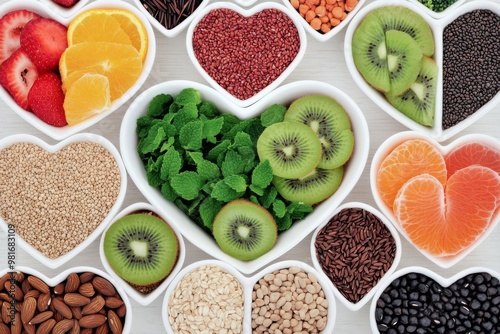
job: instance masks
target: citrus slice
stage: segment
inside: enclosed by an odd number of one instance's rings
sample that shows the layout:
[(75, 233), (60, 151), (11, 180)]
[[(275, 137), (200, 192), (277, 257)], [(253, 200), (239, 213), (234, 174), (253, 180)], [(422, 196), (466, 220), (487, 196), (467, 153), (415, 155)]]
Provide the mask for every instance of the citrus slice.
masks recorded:
[(497, 213), (500, 202), (500, 175), (489, 168), (475, 165), (460, 169), (450, 177), (445, 187), (437, 178), (428, 174), (423, 174), (412, 178), (404, 184), (398, 193), (393, 207), (395, 216), (408, 237), (418, 248), (436, 256), (447, 256), (454, 255), (468, 248), (483, 234), (490, 224), (493, 216)]
[(110, 92), (112, 101), (122, 96), (128, 89), (132, 87), (139, 77), (142, 71), (142, 62), (139, 53), (133, 46), (123, 44), (104, 42), (84, 42), (82, 43), (74, 44), (67, 48), (61, 57), (59, 67), (62, 80), (65, 82), (68, 76), (73, 72), (78, 71), (101, 74), (105, 76), (109, 79)]
[(446, 155), (445, 160), (448, 172), (448, 178), (460, 169), (475, 164), (491, 168), (500, 174), (500, 153), (497, 149), (482, 143), (475, 142), (464, 144), (454, 149)]
[(110, 98), (110, 88), (108, 79), (106, 76), (99, 74), (84, 74), (81, 78), (74, 82), (66, 93), (63, 106), (65, 111), (66, 119), (69, 125), (74, 125), (103, 112), (108, 109), (111, 103)]
[(400, 188), (411, 178), (423, 174), (429, 174), (435, 177), (443, 185), (446, 183), (447, 177), (446, 167), (444, 158), (438, 149), (430, 143), (424, 140), (418, 139), (412, 139), (404, 142), (396, 147), (382, 162), (377, 174), (376, 182), (379, 193), (384, 202), (389, 208), (393, 207), (394, 200)]
[(141, 60), (144, 60), (147, 52), (148, 42), (148, 38), (146, 30), (141, 20), (133, 13), (127, 10), (121, 9), (91, 9), (80, 14), (74, 18), (68, 27), (68, 45), (84, 42), (108, 42), (133, 45), (137, 50), (141, 56)]

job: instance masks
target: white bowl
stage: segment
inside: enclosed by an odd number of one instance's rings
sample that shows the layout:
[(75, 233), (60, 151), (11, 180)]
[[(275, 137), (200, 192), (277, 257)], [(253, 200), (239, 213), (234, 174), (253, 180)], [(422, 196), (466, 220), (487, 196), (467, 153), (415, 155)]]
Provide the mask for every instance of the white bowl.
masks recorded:
[[(412, 273), (422, 274), (432, 279), (443, 287), (448, 287), (460, 279), (470, 274), (479, 273), (487, 273), (500, 280), (500, 274), (493, 270), (482, 267), (470, 267), (448, 278), (444, 278), (431, 270), (423, 267), (415, 266), (410, 266), (399, 270), (394, 273), (382, 284), (373, 298), (370, 308), (370, 322), (372, 333), (376, 334), (380, 333), (377, 327), (377, 323), (375, 317), (375, 313), (377, 306), (377, 302), (384, 291), (396, 278)], [(447, 312), (443, 308), (442, 313)]]
[[(304, 55), (306, 50), (307, 40), (304, 30), (299, 19), (290, 15), (288, 10), (282, 5), (266, 1), (258, 4), (251, 8), (245, 9), (229, 2), (219, 2), (208, 5), (197, 15), (188, 27), (186, 40), (188, 56), (196, 69), (205, 80), (225, 98), (234, 104), (240, 107), (247, 107), (253, 104), (267, 95), (281, 84), (291, 73), (297, 67)], [(295, 58), (283, 72), (271, 83), (259, 92), (252, 96), (244, 100), (238, 98), (228, 92), (213, 79), (202, 67), (199, 63), (194, 53), (192, 39), (194, 30), (198, 23), (211, 11), (222, 8), (226, 8), (234, 11), (246, 17), (251, 16), (265, 9), (276, 9), (281, 11), (285, 14), (290, 17), (297, 29), (300, 41), (300, 47)]]
[(162, 294), (173, 279), (183, 266), (186, 252), (185, 248), (185, 244), (181, 234), (176, 227), (170, 224), (168, 225), (173, 229), (178, 241), (179, 249), (177, 262), (172, 270), (165, 280), (152, 292), (146, 295), (139, 292), (119, 276), (117, 275), (110, 265), (104, 253), (104, 237), (107, 231), (115, 221), (125, 216), (135, 212), (145, 210), (155, 213), (167, 222), (169, 221), (160, 214), (153, 206), (148, 203), (134, 203), (124, 209), (114, 217), (113, 222), (108, 225), (108, 226), (101, 236), (99, 249), (101, 261), (107, 272), (121, 285), (128, 295), (141, 305), (146, 306), (155, 300), (158, 296)]
[(92, 2), (80, 8), (80, 10), (74, 12), (69, 16), (61, 16), (55, 11), (37, 1), (27, 0), (16, 0), (7, 2), (0, 6), (0, 17), (13, 10), (20, 9), (27, 9), (35, 12), (42, 16), (54, 19), (67, 26), (75, 16), (88, 9), (103, 8), (119, 8), (127, 10), (135, 14), (143, 23), (148, 35), (148, 49), (146, 57), (143, 63), (143, 69), (141, 74), (133, 86), (119, 98), (112, 102), (111, 106), (106, 111), (75, 125), (68, 125), (61, 127), (54, 127), (42, 121), (32, 113), (21, 108), (4, 88), (0, 86), (0, 98), (17, 114), (27, 122), (40, 131), (56, 140), (61, 140), (88, 128), (112, 113), (116, 111), (125, 103), (137, 92), (147, 79), (153, 65), (156, 54), (156, 41), (152, 27), (142, 13), (135, 7), (123, 1), (117, 0), (101, 0)]
[[(354, 18), (346, 31), (344, 46), (344, 53), (348, 69), (354, 80), (363, 92), (384, 111), (396, 120), (411, 130), (420, 132), (438, 141), (444, 141), (457, 134), (464, 129), (471, 125), (500, 103), (500, 93), (473, 114), (457, 124), (447, 129), (443, 129), (442, 124), (443, 80), (442, 76), (443, 52), (442, 40), (444, 28), (460, 16), (471, 11), (478, 9), (488, 9), (500, 15), (500, 4), (490, 1), (476, 0), (450, 9), (442, 19), (436, 19), (432, 17), (420, 6), (415, 3), (395, 0), (390, 0), (386, 1), (376, 1), (364, 7)], [(412, 120), (404, 115), (392, 106), (390, 104), (383, 95), (367, 83), (356, 68), (352, 55), (352, 39), (354, 32), (366, 15), (374, 9), (391, 5), (395, 5), (407, 7), (423, 17), (429, 25), (433, 33), (435, 42), (435, 53), (433, 57), (439, 67), (437, 82), (436, 101), (434, 125), (431, 127), (424, 126)]]
[[(86, 249), (103, 231), (111, 220), (118, 212), (125, 197), (127, 185), (127, 173), (118, 151), (110, 141), (103, 137), (95, 134), (81, 133), (72, 136), (64, 140), (53, 146), (49, 145), (42, 140), (32, 135), (23, 134), (11, 135), (0, 140), (0, 151), (13, 144), (22, 142), (35, 144), (41, 147), (48, 152), (53, 153), (74, 142), (85, 141), (96, 143), (104, 147), (114, 157), (121, 175), (121, 183), (119, 192), (115, 202), (106, 217), (92, 233), (81, 243), (67, 253), (57, 258), (50, 258), (45, 255), (18, 235), (17, 236), (17, 241), (22, 249), (23, 249), (41, 263), (50, 268), (58, 268)], [(8, 223), (0, 216), (0, 228), (7, 233), (8, 229)]]
[(172, 38), (176, 36), (186, 29), (194, 18), (208, 3), (211, 0), (203, 0), (193, 13), (189, 16), (182, 22), (176, 26), (170, 29), (168, 29), (163, 25), (152, 15), (148, 11), (141, 2), (140, 0), (132, 0), (135, 5), (144, 15), (149, 21), (154, 28), (163, 35), (167, 37)]
[[(374, 155), (370, 170), (370, 183), (372, 194), (378, 207), (381, 211), (392, 223), (401, 234), (413, 245), (415, 245), (402, 228), (398, 222), (391, 208), (385, 204), (380, 195), (377, 187), (376, 180), (377, 172), (384, 158), (398, 145), (410, 139), (419, 139), (426, 140), (437, 148), (444, 156), (453, 149), (469, 142), (477, 142), (486, 144), (497, 149), (500, 153), (500, 141), (490, 136), (478, 134), (471, 134), (462, 136), (446, 146), (442, 146), (439, 142), (419, 132), (405, 131), (396, 134), (388, 138), (377, 150)], [(439, 257), (429, 253), (416, 247), (424, 256), (434, 263), (443, 268), (448, 268), (456, 264), (466, 257), (471, 252), (484, 240), (485, 240), (500, 220), (500, 209), (493, 217), (490, 224), (481, 236), (470, 246), (454, 256), (443, 257)]]
[(310, 25), (291, 4), (290, 0), (282, 0), (286, 7), (291, 11), (292, 15), (300, 21), (307, 33), (315, 39), (320, 42), (325, 42), (329, 40), (344, 29), (364, 4), (367, 0), (359, 0), (358, 3), (352, 11), (348, 13), (346, 18), (336, 27), (332, 27), (330, 31), (326, 33), (323, 33), (314, 29)]
[(174, 334), (168, 319), (168, 309), (170, 296), (179, 283), (185, 275), (200, 267), (210, 265), (218, 266), (234, 276), (242, 284), (244, 299), (244, 303), (243, 334), (248, 334), (252, 333), (251, 323), (252, 303), (252, 293), (254, 285), (265, 275), (274, 271), (294, 267), (299, 267), (307, 273), (312, 273), (318, 278), (318, 282), (321, 286), (325, 294), (325, 299), (329, 301), (328, 312), (328, 318), (326, 328), (320, 333), (333, 333), (333, 330), (336, 318), (336, 305), (335, 298), (331, 290), (326, 288), (328, 283), (326, 279), (319, 275), (315, 269), (303, 262), (293, 260), (277, 262), (265, 268), (251, 277), (245, 277), (235, 268), (225, 262), (214, 260), (204, 260), (194, 263), (184, 268), (175, 278), (167, 289), (162, 306), (162, 317), (165, 328), (168, 334)]
[[(401, 255), (401, 241), (398, 232), (387, 218), (381, 213), (370, 205), (359, 202), (350, 202), (341, 205), (331, 214), (329, 218), (316, 228), (312, 236), (310, 248), (312, 262), (314, 267), (320, 275), (324, 277), (335, 296), (347, 308), (351, 311), (357, 311), (363, 307), (372, 297), (387, 278), (394, 272), (400, 261)], [(329, 222), (331, 218), (343, 210), (350, 208), (359, 208), (371, 213), (377, 217), (387, 228), (395, 241), (396, 247), (395, 255), (391, 266), (387, 271), (380, 279), (373, 288), (368, 291), (362, 299), (355, 303), (348, 300), (339, 290), (323, 270), (316, 255), (316, 251), (315, 242), (318, 234)]]
[[(61, 282), (63, 282), (72, 273), (76, 273), (91, 272), (108, 280), (115, 288), (126, 307), (126, 313), (125, 320), (123, 324), (123, 334), (129, 334), (131, 330), (132, 318), (132, 307), (129, 299), (124, 290), (106, 273), (96, 268), (85, 266), (79, 266), (70, 268), (60, 273), (54, 277), (49, 278), (40, 272), (29, 267), (17, 266), (14, 270), (16, 272), (23, 272), (23, 273), (35, 276), (41, 279), (50, 287), (54, 287)], [(12, 271), (13, 270), (5, 269), (0, 271), (0, 277)]]
[(65, 7), (56, 3), (51, 0), (38, 0), (48, 8), (50, 12), (56, 13), (58, 15), (64, 17), (68, 17), (72, 16), (82, 8), (90, 1), (88, 0), (79, 0), (77, 3), (70, 7)]
[[(296, 245), (328, 217), (331, 213), (351, 191), (358, 180), (365, 166), (369, 148), (369, 133), (365, 118), (356, 103), (344, 93), (331, 85), (314, 81), (300, 81), (285, 85), (274, 91), (250, 107), (242, 108), (234, 105), (222, 97), (220, 93), (205, 85), (189, 81), (169, 81), (153, 86), (141, 94), (130, 106), (123, 119), (120, 131), (120, 148), (125, 165), (132, 179), (138, 188), (153, 206), (159, 210), (162, 214), (172, 225), (176, 225), (186, 239), (215, 258), (225, 261), (248, 275), (279, 257)], [(167, 201), (162, 195), (158, 189), (149, 186), (143, 164), (136, 150), (138, 141), (135, 134), (137, 118), (145, 114), (148, 104), (155, 95), (166, 93), (176, 96), (182, 89), (189, 87), (200, 90), (202, 100), (213, 102), (219, 111), (232, 113), (241, 118), (250, 118), (259, 114), (267, 107), (275, 103), (290, 104), (294, 99), (310, 94), (321, 94), (329, 96), (337, 100), (346, 110), (350, 117), (355, 139), (355, 145), (353, 154), (346, 168), (343, 181), (336, 193), (315, 208), (304, 220), (295, 222), (290, 229), (280, 234), (277, 242), (273, 249), (257, 259), (250, 261), (240, 261), (222, 252), (215, 240), (204, 231), (171, 202)]]
[(456, 8), (460, 6), (466, 2), (468, 0), (458, 0), (444, 10), (440, 12), (435, 12), (437, 11), (432, 10), (417, 0), (407, 0), (412, 3), (413, 3), (418, 6), (430, 16), (437, 19), (445, 18), (446, 16)]

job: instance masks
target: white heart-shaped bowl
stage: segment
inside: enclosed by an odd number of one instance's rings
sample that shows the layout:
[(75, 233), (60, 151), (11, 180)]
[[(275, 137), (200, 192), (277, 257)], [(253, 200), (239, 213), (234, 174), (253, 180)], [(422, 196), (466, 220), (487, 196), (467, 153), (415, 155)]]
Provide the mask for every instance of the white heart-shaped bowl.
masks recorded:
[(184, 263), (186, 251), (184, 240), (177, 227), (170, 224), (169, 225), (173, 230), (177, 238), (179, 247), (178, 258), (174, 267), (166, 279), (152, 292), (146, 295), (139, 292), (119, 276), (118, 276), (109, 263), (104, 253), (104, 236), (111, 225), (117, 220), (125, 216), (138, 211), (147, 211), (155, 213), (168, 223), (168, 222), (150, 203), (135, 203), (125, 208), (113, 218), (113, 222), (109, 224), (101, 236), (99, 249), (101, 261), (107, 272), (113, 277), (115, 281), (119, 282), (127, 294), (137, 302), (143, 306), (147, 306), (162, 294), (176, 275), (181, 269)]
[(17, 104), (3, 87), (0, 87), (0, 98), (17, 114), (27, 122), (40, 131), (50, 137), (56, 140), (61, 140), (86, 129), (117, 110), (133, 96), (141, 87), (147, 79), (153, 65), (156, 54), (156, 42), (153, 30), (147, 19), (144, 16), (136, 7), (120, 0), (101, 0), (92, 2), (84, 6), (78, 11), (67, 17), (61, 16), (56, 12), (52, 11), (46, 6), (37, 1), (27, 0), (17, 0), (15, 1), (9, 1), (0, 6), (0, 17), (13, 10), (20, 9), (27, 9), (35, 12), (42, 16), (54, 19), (67, 26), (75, 16), (86, 10), (100, 8), (118, 8), (127, 10), (135, 14), (141, 21), (146, 29), (148, 38), (148, 49), (146, 57), (143, 63), (143, 69), (141, 74), (134, 85), (118, 99), (114, 100), (108, 110), (75, 125), (68, 125), (61, 127), (54, 127), (40, 120), (34, 113), (26, 111), (19, 106)]
[[(472, 134), (461, 136), (446, 146), (442, 146), (439, 142), (421, 133), (412, 131), (405, 131), (393, 135), (384, 141), (374, 154), (370, 170), (370, 185), (372, 193), (376, 203), (380, 210), (392, 223), (401, 234), (413, 245), (412, 241), (401, 227), (396, 218), (392, 209), (384, 203), (378, 190), (376, 176), (380, 166), (385, 157), (398, 145), (410, 139), (421, 139), (427, 141), (437, 148), (444, 156), (454, 148), (466, 143), (473, 142), (484, 143), (500, 151), (500, 141), (490, 136), (479, 134)], [(490, 234), (500, 220), (500, 209), (492, 218), (490, 225), (484, 233), (469, 247), (452, 257), (437, 257), (416, 247), (424, 256), (434, 263), (443, 268), (448, 268), (456, 264), (466, 257), (471, 252)]]
[(359, 0), (357, 4), (352, 11), (347, 13), (347, 17), (343, 20), (336, 26), (331, 28), (331, 30), (326, 33), (323, 33), (312, 28), (310, 24), (300, 14), (298, 10), (293, 7), (290, 0), (282, 0), (285, 6), (291, 11), (292, 15), (300, 21), (304, 28), (306, 32), (316, 40), (320, 42), (325, 42), (329, 40), (344, 29), (364, 4), (367, 0)]
[[(448, 287), (460, 279), (472, 274), (484, 273), (488, 274), (497, 279), (500, 279), (500, 274), (493, 270), (482, 267), (470, 267), (448, 278), (445, 278), (427, 268), (416, 266), (411, 266), (400, 269), (394, 273), (382, 284), (373, 298), (370, 308), (370, 322), (372, 333), (379, 334), (380, 332), (377, 325), (375, 314), (377, 307), (377, 303), (384, 292), (384, 290), (390, 286), (394, 280), (401, 277), (412, 273), (425, 275), (446, 289)], [(441, 315), (447, 311), (443, 308), (439, 315)], [(464, 307), (469, 308), (469, 307), (464, 300)], [(429, 300), (428, 303), (433, 305), (433, 301)], [(402, 307), (402, 309), (407, 309), (409, 308)], [(489, 332), (480, 332), (484, 334)]]
[[(366, 163), (369, 147), (369, 135), (367, 123), (359, 107), (344, 93), (331, 85), (315, 81), (300, 81), (282, 86), (249, 108), (242, 108), (234, 105), (228, 101), (218, 92), (212, 88), (196, 82), (188, 81), (168, 81), (152, 87), (141, 94), (130, 106), (123, 119), (120, 131), (120, 147), (124, 163), (132, 180), (152, 205), (173, 225), (177, 226), (186, 239), (215, 258), (225, 261), (244, 273), (249, 274), (269, 263), (285, 253), (297, 244), (325, 220), (350, 192), (359, 179)], [(290, 229), (280, 234), (277, 242), (273, 249), (257, 259), (250, 261), (240, 261), (222, 252), (215, 240), (190, 219), (177, 207), (173, 203), (166, 200), (158, 189), (149, 186), (143, 164), (137, 152), (136, 120), (146, 113), (147, 107), (152, 98), (157, 95), (163, 93), (176, 96), (183, 88), (194, 88), (200, 91), (202, 100), (209, 101), (215, 104), (219, 111), (231, 113), (241, 118), (248, 118), (258, 115), (267, 107), (276, 103), (288, 105), (295, 99), (310, 94), (320, 94), (332, 97), (342, 105), (349, 115), (355, 138), (355, 145), (353, 154), (345, 169), (344, 178), (336, 193), (320, 204), (303, 220), (295, 222)]]
[(123, 334), (129, 334), (132, 326), (132, 307), (129, 299), (122, 287), (106, 273), (96, 268), (85, 266), (80, 266), (69, 268), (58, 274), (55, 277), (49, 278), (40, 272), (30, 267), (16, 266), (15, 270), (4, 269), (0, 271), (0, 277), (1, 277), (10, 272), (22, 272), (22, 273), (38, 277), (50, 287), (54, 287), (58, 284), (66, 280), (71, 273), (78, 273), (91, 272), (106, 279), (113, 285), (126, 307), (126, 313), (125, 320), (123, 324)]
[(51, 12), (63, 17), (68, 17), (72, 16), (82, 8), (90, 1), (88, 0), (79, 0), (77, 3), (70, 7), (65, 7), (54, 2), (55, 1), (49, 0), (37, 0), (39, 1), (46, 6), (50, 11)]
[[(16, 143), (32, 143), (39, 146), (49, 153), (53, 153), (58, 151), (69, 144), (83, 141), (96, 143), (104, 147), (114, 157), (121, 175), (120, 188), (118, 195), (107, 216), (91, 234), (81, 243), (67, 253), (57, 258), (50, 258), (45, 255), (18, 235), (16, 236), (19, 246), (41, 263), (50, 268), (57, 268), (61, 266), (72, 259), (87, 248), (103, 231), (111, 220), (118, 212), (125, 197), (127, 186), (127, 172), (118, 151), (112, 143), (107, 139), (99, 135), (86, 133), (82, 133), (73, 135), (53, 146), (48, 144), (39, 138), (28, 134), (21, 134), (9, 136), (0, 140), (0, 151)], [(7, 234), (8, 228), (8, 223), (0, 216), (0, 226)]]
[[(335, 296), (345, 307), (351, 311), (357, 311), (363, 307), (372, 297), (387, 278), (394, 272), (400, 261), (401, 255), (401, 241), (398, 232), (387, 218), (381, 213), (378, 210), (367, 204), (359, 202), (349, 202), (341, 205), (331, 214), (329, 218), (316, 228), (312, 236), (310, 248), (312, 262), (314, 267), (320, 275), (324, 277)], [(347, 299), (339, 290), (328, 276), (323, 267), (324, 263), (320, 263), (317, 256), (317, 248), (315, 244), (318, 235), (321, 231), (329, 222), (331, 218), (332, 218), (344, 209), (349, 209), (351, 208), (357, 208), (362, 209), (374, 215), (386, 226), (395, 242), (396, 248), (392, 264), (390, 267), (379, 280), (359, 301), (355, 303)], [(333, 268), (329, 264), (327, 268)], [(374, 258), (370, 257), (370, 261)]]
[[(187, 32), (186, 42), (188, 55), (195, 68), (205, 80), (225, 98), (239, 107), (247, 107), (253, 104), (267, 95), (281, 84), (293, 71), (297, 67), (304, 55), (306, 50), (307, 40), (305, 32), (299, 19), (289, 14), (289, 10), (281, 4), (266, 1), (258, 4), (253, 7), (246, 9), (240, 7), (230, 2), (219, 2), (208, 5), (199, 13), (196, 16), (189, 26)], [(210, 11), (222, 8), (229, 9), (247, 17), (266, 9), (275, 9), (279, 10), (288, 16), (293, 21), (298, 33), (300, 41), (300, 46), (297, 54), (295, 58), (289, 65), (274, 81), (251, 97), (247, 99), (242, 100), (231, 94), (227, 91), (204, 70), (198, 61), (194, 52), (192, 39), (194, 31), (197, 25)]]
[(243, 334), (252, 334), (252, 329), (251, 325), (252, 319), (252, 294), (254, 285), (265, 275), (281, 269), (287, 269), (293, 267), (297, 267), (308, 273), (314, 274), (317, 278), (318, 282), (325, 294), (325, 298), (328, 302), (327, 325), (321, 333), (333, 333), (336, 315), (336, 303), (335, 298), (331, 290), (327, 288), (327, 282), (323, 277), (319, 276), (316, 270), (307, 264), (302, 262), (293, 260), (277, 262), (265, 268), (251, 277), (245, 277), (235, 268), (224, 262), (216, 260), (204, 260), (194, 263), (184, 268), (175, 278), (167, 289), (163, 302), (162, 311), (162, 317), (165, 328), (168, 334), (172, 334), (177, 333), (173, 331), (168, 319), (169, 315), (169, 306), (170, 298), (172, 294), (186, 274), (187, 274), (198, 268), (206, 266), (216, 266), (232, 275), (238, 280), (242, 287), (244, 300), (243, 305), (244, 310), (243, 321)]
[[(348, 69), (354, 80), (363, 92), (376, 104), (389, 115), (402, 124), (411, 130), (420, 132), (440, 142), (448, 139), (474, 123), (488, 112), (495, 108), (500, 101), (500, 94), (497, 93), (495, 97), (476, 111), (476, 112), (457, 124), (447, 129), (443, 129), (442, 123), (443, 101), (443, 49), (442, 40), (444, 28), (460, 16), (477, 9), (489, 9), (500, 16), (500, 4), (490, 1), (485, 1), (479, 0), (470, 2), (452, 9), (448, 12), (446, 16), (438, 20), (430, 16), (421, 7), (411, 2), (405, 1), (389, 0), (387, 1), (376, 1), (364, 7), (353, 19), (346, 32), (344, 44), (344, 53)], [(383, 95), (367, 83), (355, 66), (352, 54), (352, 39), (354, 32), (366, 15), (371, 11), (380, 7), (390, 6), (395, 5), (407, 7), (423, 17), (429, 25), (433, 33), (435, 42), (435, 53), (433, 57), (439, 69), (438, 71), (434, 125), (431, 127), (424, 126), (412, 120), (404, 115), (392, 106), (389, 103)]]
[[(163, 35), (167, 37), (172, 38), (176, 36), (186, 29), (197, 14), (207, 5), (210, 0), (203, 0), (197, 8), (186, 18), (179, 24), (172, 28), (168, 29), (154, 17), (142, 3), (140, 0), (132, 0), (135, 5), (144, 15), (149, 21), (154, 28)], [(167, 11), (161, 13), (164, 13), (167, 15)]]
[(407, 0), (412, 3), (413, 3), (418, 6), (430, 16), (437, 19), (441, 19), (444, 18), (451, 12), (456, 8), (460, 6), (466, 2), (468, 0), (458, 0), (444, 10), (440, 12), (437, 12), (429, 8), (419, 1), (417, 0)]

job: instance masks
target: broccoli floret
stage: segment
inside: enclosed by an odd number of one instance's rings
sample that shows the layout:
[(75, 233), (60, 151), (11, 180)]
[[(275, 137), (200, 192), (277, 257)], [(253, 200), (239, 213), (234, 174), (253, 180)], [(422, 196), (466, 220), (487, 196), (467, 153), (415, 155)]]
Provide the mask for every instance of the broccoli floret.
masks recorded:
[(186, 88), (179, 92), (179, 93), (176, 98), (175, 101), (178, 105), (183, 106), (187, 104), (188, 103), (192, 103), (196, 105), (200, 104), (202, 102), (201, 97), (201, 95), (199, 91), (193, 88)]

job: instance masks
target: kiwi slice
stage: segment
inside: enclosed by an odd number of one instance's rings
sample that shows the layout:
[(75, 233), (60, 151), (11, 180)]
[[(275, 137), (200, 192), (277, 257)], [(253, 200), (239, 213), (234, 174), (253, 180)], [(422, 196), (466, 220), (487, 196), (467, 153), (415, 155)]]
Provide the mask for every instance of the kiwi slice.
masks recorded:
[(323, 201), (334, 193), (340, 185), (344, 174), (344, 167), (342, 166), (335, 169), (328, 169), (316, 168), (311, 174), (299, 179), (289, 179), (273, 176), (273, 183), (276, 188), (282, 197), (290, 201), (298, 202), (302, 202), (313, 205)]
[(389, 75), (387, 65), (387, 51), (386, 46), (385, 33), (382, 26), (374, 14), (369, 13), (363, 20), (360, 25), (356, 28), (352, 38), (352, 56), (356, 67), (365, 80), (374, 88), (382, 92), (388, 92), (390, 89)]
[(228, 203), (222, 208), (216, 216), (213, 223), (213, 235), (217, 243), (223, 252), (237, 259), (245, 261), (256, 259), (271, 250), (276, 242), (277, 238), (277, 226), (271, 214), (262, 207), (242, 198)]
[(285, 120), (297, 121), (306, 124), (315, 132), (319, 139), (322, 146), (322, 157), (317, 167), (328, 169), (333, 169), (345, 164), (352, 154), (354, 143), (354, 138), (349, 117), (347, 113), (339, 103), (330, 97), (318, 95), (309, 95), (297, 99), (292, 102), (285, 115)]
[(419, 71), (422, 54), (418, 45), (414, 39), (411, 36), (404, 32), (396, 30), (390, 30), (386, 32), (387, 57), (391, 89), (389, 93), (392, 95), (396, 96), (401, 94), (409, 88), (411, 84), (415, 81)]
[(390, 94), (386, 94), (388, 101), (398, 110), (411, 119), (425, 126), (434, 126), (435, 103), (437, 82), (438, 68), (436, 63), (431, 58), (423, 57), (421, 61), (420, 69), (416, 79), (410, 86), (410, 88), (399, 96), (395, 96)]
[(269, 160), (274, 175), (291, 178), (297, 178), (305, 175), (312, 171), (320, 161), (322, 153), (321, 143), (312, 129), (308, 126), (302, 123), (294, 121), (284, 121), (275, 123), (268, 127), (262, 132), (257, 141), (257, 151), (260, 161)]
[(419, 14), (408, 8), (403, 6), (385, 6), (373, 10), (370, 14), (377, 17), (384, 31), (386, 32), (390, 30), (398, 30), (406, 33), (417, 42), (421, 50), (422, 54), (429, 57), (433, 55), (435, 51), (434, 39), (432, 31), (429, 25)]
[(112, 269), (123, 279), (140, 292), (146, 294), (154, 290), (171, 272), (177, 261), (179, 249), (178, 239), (170, 226), (160, 218), (151, 214), (138, 213), (128, 215), (115, 221), (105, 233), (103, 245), (104, 253)]

